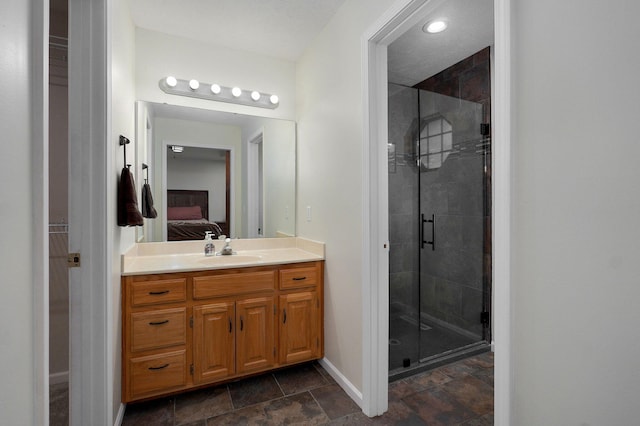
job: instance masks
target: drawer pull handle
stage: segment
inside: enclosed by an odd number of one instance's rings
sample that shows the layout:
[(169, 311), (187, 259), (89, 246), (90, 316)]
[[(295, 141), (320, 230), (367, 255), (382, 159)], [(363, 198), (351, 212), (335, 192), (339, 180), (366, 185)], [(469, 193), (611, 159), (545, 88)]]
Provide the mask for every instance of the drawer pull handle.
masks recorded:
[(286, 309), (283, 309), (283, 324), (286, 323), (287, 317)]
[(305, 276), (303, 277), (295, 277), (291, 279), (294, 281), (299, 281), (306, 280), (307, 277)]
[(159, 370), (163, 369), (169, 366), (170, 364), (168, 363), (161, 366), (155, 367), (148, 367), (148, 370), (153, 370), (151, 371)]
[(167, 294), (171, 291), (167, 290), (162, 290), (164, 291), (151, 291), (150, 290), (149, 295), (160, 295)]
[(169, 322), (168, 318), (167, 320), (155, 322), (149, 322), (149, 325), (155, 326), (160, 325), (167, 324)]

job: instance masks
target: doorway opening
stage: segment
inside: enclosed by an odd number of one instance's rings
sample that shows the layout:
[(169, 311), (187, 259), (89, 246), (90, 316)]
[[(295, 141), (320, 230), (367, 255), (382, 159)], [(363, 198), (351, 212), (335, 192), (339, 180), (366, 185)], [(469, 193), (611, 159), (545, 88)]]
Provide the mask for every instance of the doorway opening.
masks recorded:
[[(389, 378), (395, 379), (489, 349), (491, 340), (491, 76), (491, 46), (493, 42), (493, 0), (470, 2), (466, 0), (450, 0), (443, 3), (388, 46), (388, 192), (389, 244)], [(430, 34), (426, 29), (428, 23), (443, 16), (449, 27), (440, 34)]]
[[(210, 231), (215, 238), (230, 236), (231, 223), (231, 151), (227, 149), (183, 145), (167, 144), (166, 153), (166, 216), (166, 240), (170, 241), (202, 239), (206, 231)], [(175, 146), (181, 147), (176, 152)]]
[(70, 334), (69, 329), (70, 302), (69, 291), (69, 272), (67, 260), (69, 249), (69, 216), (68, 211), (69, 177), (68, 84), (68, 0), (56, 0), (50, 2), (49, 9), (49, 166), (49, 301), (49, 420), (51, 425), (66, 425), (69, 421)]

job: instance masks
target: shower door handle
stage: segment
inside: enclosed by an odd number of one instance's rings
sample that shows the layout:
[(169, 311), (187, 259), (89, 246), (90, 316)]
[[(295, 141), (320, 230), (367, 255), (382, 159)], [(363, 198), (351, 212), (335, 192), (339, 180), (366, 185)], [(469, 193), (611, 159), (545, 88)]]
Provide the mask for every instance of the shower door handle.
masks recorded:
[[(436, 236), (435, 232), (436, 227), (435, 226), (436, 222), (435, 218), (435, 214), (431, 214), (431, 219), (425, 219), (425, 216), (422, 212), (421, 217), (421, 248), (424, 248), (426, 243), (432, 246), (432, 250), (435, 251), (435, 244)], [(432, 237), (431, 241), (425, 241), (424, 233), (425, 235), (424, 229), (425, 223), (431, 223)]]

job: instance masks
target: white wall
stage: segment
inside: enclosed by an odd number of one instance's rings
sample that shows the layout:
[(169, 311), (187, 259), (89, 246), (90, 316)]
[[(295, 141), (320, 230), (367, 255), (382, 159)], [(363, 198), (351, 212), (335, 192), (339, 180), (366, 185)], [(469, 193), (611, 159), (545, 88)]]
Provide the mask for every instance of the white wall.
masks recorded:
[[(267, 237), (275, 237), (280, 232), (289, 235), (295, 235), (296, 231), (295, 215), (296, 210), (296, 126), (294, 122), (283, 120), (263, 120), (242, 129), (242, 137), (244, 153), (248, 152), (250, 140), (262, 132), (263, 158), (264, 216), (263, 235)], [(248, 228), (244, 223), (243, 236), (248, 235)], [(248, 167), (246, 155), (243, 157), (243, 167)], [(246, 208), (242, 220), (248, 221)], [(246, 199), (248, 195), (246, 185), (243, 189)]]
[(263, 171), (264, 203), (264, 236), (274, 236), (278, 232), (295, 236), (295, 185), (290, 184), (296, 180), (296, 146), (291, 144), (295, 139), (295, 127), (289, 122), (276, 120), (265, 123), (263, 137)]
[(232, 181), (232, 206), (235, 202), (235, 209), (232, 208), (233, 221), (231, 225), (233, 229), (232, 236), (237, 236), (240, 232), (242, 193), (242, 177), (241, 168), (242, 162), (241, 129), (236, 126), (161, 117), (155, 117), (153, 131), (154, 145), (154, 157), (152, 162), (155, 166), (153, 172), (154, 179), (152, 183), (154, 200), (159, 217), (154, 220), (154, 233), (157, 239), (163, 235), (162, 224), (162, 217), (165, 213), (160, 207), (165, 196), (162, 190), (162, 166), (163, 142), (173, 142), (187, 146), (209, 147), (234, 150), (232, 161), (233, 172)]
[(38, 325), (34, 321), (37, 306), (35, 302), (43, 288), (39, 272), (47, 253), (37, 249), (38, 239), (46, 241), (44, 234), (38, 237), (38, 232), (42, 230), (38, 218), (47, 217), (42, 204), (35, 201), (37, 193), (41, 194), (42, 172), (46, 167), (35, 162), (36, 157), (43, 154), (45, 140), (37, 130), (42, 123), (37, 114), (39, 98), (43, 95), (43, 87), (37, 85), (38, 79), (44, 81), (42, 61), (35, 56), (38, 51), (31, 48), (39, 42), (44, 45), (43, 22), (31, 22), (32, 13), (39, 8), (30, 2), (12, 2), (3, 5), (0, 17), (0, 78), (0, 91), (2, 98), (0, 105), (0, 131), (2, 135), (3, 165), (0, 169), (0, 180), (3, 184), (0, 190), (0, 233), (2, 240), (0, 247), (0, 278), (3, 294), (0, 303), (0, 376), (6, 378), (0, 382), (0, 409), (3, 424), (33, 424), (39, 421), (34, 409), (36, 400), (43, 397), (37, 393), (38, 374), (42, 372), (36, 366), (37, 354), (42, 348), (34, 339)]
[[(151, 163), (153, 156), (153, 114), (151, 109), (146, 102), (136, 102), (136, 125), (137, 160), (139, 174), (136, 180), (139, 184), (139, 188), (144, 182), (144, 177), (147, 176), (150, 185), (154, 181), (153, 176), (154, 167)], [(138, 230), (137, 241), (153, 241), (154, 221), (157, 219), (149, 218), (144, 218), (144, 225), (142, 230)], [(154, 203), (154, 208), (158, 208), (154, 193), (152, 192), (152, 196)], [(150, 168), (146, 170), (141, 169), (143, 163), (148, 165)], [(140, 194), (140, 201), (141, 203), (141, 192)]]
[[(136, 92), (138, 99), (147, 101), (241, 113), (277, 118), (295, 119), (295, 67), (294, 63), (257, 54), (230, 49), (138, 28), (136, 32)], [(280, 105), (273, 110), (166, 94), (158, 87), (158, 82), (169, 75), (182, 79), (194, 78), (206, 83), (217, 83), (223, 86), (237, 86), (243, 89), (254, 90), (279, 95)]]
[(167, 157), (167, 189), (208, 190), (208, 211), (209, 213), (208, 220), (217, 222), (226, 222), (226, 164), (224, 160), (214, 160), (191, 158), (181, 158), (179, 154), (172, 154)]
[(513, 425), (636, 425), (640, 414), (640, 369), (637, 362), (640, 358), (640, 224), (640, 145), (638, 136), (640, 55), (638, 47), (640, 4), (632, 0), (594, 1), (514, 0), (514, 88), (515, 94), (514, 115), (516, 127), (514, 144), (513, 263), (512, 267), (513, 315)]
[[(362, 226), (361, 222), (363, 185), (362, 178), (363, 115), (361, 38), (366, 29), (392, 4), (393, 0), (347, 0), (297, 64), (297, 76), (298, 168), (297, 235), (326, 242), (325, 307), (325, 356), (358, 390), (362, 391)], [(312, 208), (312, 221), (306, 221), (306, 206)]]
[[(119, 135), (124, 135), (132, 141), (127, 147), (127, 163), (132, 164), (132, 170), (135, 170), (136, 158), (135, 107), (135, 28), (131, 20), (127, 0), (115, 0), (113, 4), (112, 14), (113, 18), (111, 30), (112, 40), (111, 75), (111, 138), (106, 141), (112, 145), (114, 166), (112, 171), (114, 184), (108, 195), (108, 204), (112, 213), (109, 217), (109, 226), (113, 231), (113, 250), (110, 279), (109, 284), (112, 288), (111, 299), (108, 309), (111, 313), (111, 359), (113, 367), (113, 415), (115, 419), (121, 404), (121, 313), (120, 292), (121, 254), (135, 243), (136, 231), (135, 227), (117, 227), (116, 222), (116, 204), (117, 196), (115, 183), (119, 178), (121, 170), (124, 166), (123, 149), (118, 143)], [(140, 203), (141, 182), (136, 181), (136, 192)]]

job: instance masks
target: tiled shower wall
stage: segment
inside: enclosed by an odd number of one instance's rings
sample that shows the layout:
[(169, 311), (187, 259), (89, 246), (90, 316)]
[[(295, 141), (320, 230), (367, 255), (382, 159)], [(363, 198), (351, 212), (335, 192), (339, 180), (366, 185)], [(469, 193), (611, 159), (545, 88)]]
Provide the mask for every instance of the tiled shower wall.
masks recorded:
[[(423, 319), (437, 320), (481, 338), (482, 330), (480, 320), (483, 298), (483, 175), (484, 159), (480, 134), (480, 125), (482, 118), (482, 105), (425, 91), (420, 91), (421, 116), (426, 117), (440, 113), (453, 127), (453, 151), (438, 169), (423, 170), (420, 174), (420, 210), (428, 217), (435, 213), (436, 221), (436, 239), (435, 250), (428, 246), (421, 250), (420, 284), (421, 288), (420, 307)], [(431, 239), (430, 224), (425, 224), (425, 240)]]
[[(430, 246), (419, 250), (418, 168), (415, 159), (415, 143), (418, 126), (418, 90), (389, 84), (389, 140), (395, 151), (390, 155), (389, 192), (390, 270), (390, 292), (391, 314), (401, 311), (410, 315), (417, 314), (418, 305), (423, 319), (436, 320), (478, 337), (482, 337), (482, 326), (479, 322), (483, 299), (489, 290), (486, 281), (490, 274), (490, 256), (490, 239), (489, 234), (490, 208), (486, 191), (491, 187), (484, 169), (490, 170), (490, 155), (484, 156), (478, 124), (490, 122), (490, 86), (489, 47), (415, 86), (429, 91), (420, 91), (420, 116), (424, 118), (436, 114), (444, 116), (454, 127), (454, 151), (439, 169), (420, 172), (421, 211), (426, 217), (436, 214), (436, 250), (432, 251)], [(425, 224), (425, 239), (430, 239), (430, 224)], [(419, 269), (420, 254), (423, 266)]]
[(485, 48), (455, 64), (439, 73), (413, 86), (415, 88), (469, 101), (480, 103), (483, 107), (483, 122), (487, 123), (491, 123), (491, 111), (490, 60), (490, 47)]

